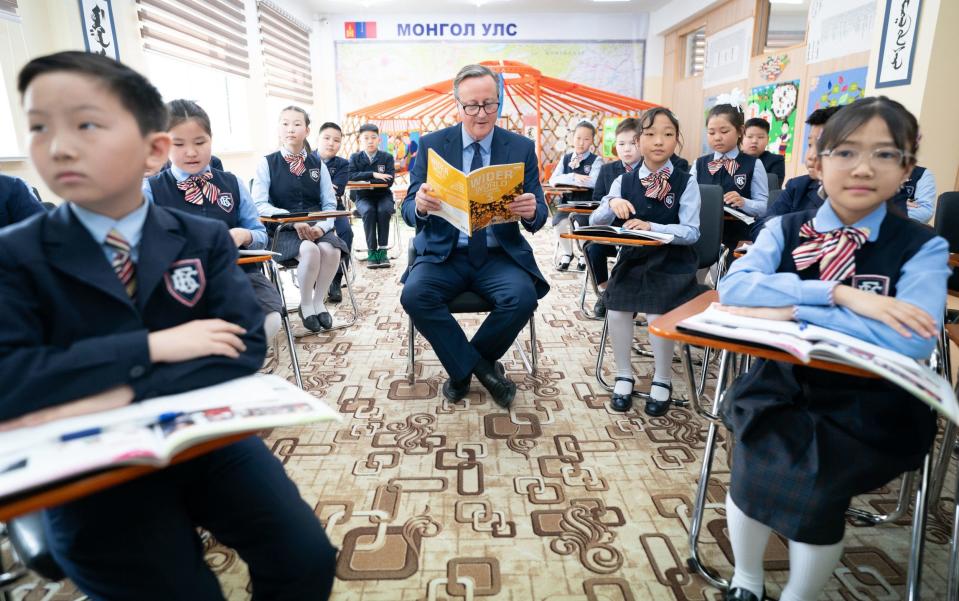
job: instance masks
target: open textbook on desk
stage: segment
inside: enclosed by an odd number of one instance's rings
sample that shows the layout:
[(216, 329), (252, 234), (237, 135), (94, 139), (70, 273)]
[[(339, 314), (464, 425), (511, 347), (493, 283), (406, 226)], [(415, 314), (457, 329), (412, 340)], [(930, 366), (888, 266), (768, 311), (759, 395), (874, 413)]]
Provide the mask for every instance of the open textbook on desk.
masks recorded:
[(719, 310), (715, 304), (705, 311), (679, 322), (676, 328), (726, 339), (744, 341), (784, 351), (806, 364), (815, 359), (845, 364), (871, 372), (901, 387), (955, 423), (959, 424), (959, 404), (949, 382), (924, 365), (904, 355), (839, 332), (814, 325), (801, 324), (793, 321), (782, 321), (742, 316)]
[(509, 205), (515, 198), (523, 193), (525, 167), (523, 163), (516, 163), (484, 167), (466, 174), (452, 166), (431, 148), (428, 153), (427, 182), (431, 188), (431, 195), (441, 200), (441, 209), (430, 213), (446, 220), (468, 236), (490, 225), (519, 221), (519, 216), (510, 212)]
[(33, 427), (21, 428), (0, 434), (0, 498), (102, 469), (132, 465), (165, 466), (179, 452), (208, 440), (242, 432), (320, 421), (339, 420), (337, 413), (321, 401), (278, 376), (256, 375), (185, 393), (152, 399), (113, 410), (59, 420)]

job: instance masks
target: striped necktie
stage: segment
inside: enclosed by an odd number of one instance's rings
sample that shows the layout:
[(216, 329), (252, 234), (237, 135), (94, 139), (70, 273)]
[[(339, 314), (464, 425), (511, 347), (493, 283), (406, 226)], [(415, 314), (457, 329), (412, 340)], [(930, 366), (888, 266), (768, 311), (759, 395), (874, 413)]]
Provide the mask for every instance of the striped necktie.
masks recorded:
[(668, 168), (664, 168), (645, 177), (640, 180), (645, 189), (645, 196), (654, 199), (661, 201), (665, 199), (671, 188), (668, 180), (672, 171)]
[(137, 286), (135, 272), (135, 266), (131, 254), (131, 246), (118, 230), (114, 228), (106, 235), (105, 244), (114, 250), (114, 255), (111, 264), (117, 276), (131, 299), (135, 297)]
[(630, 173), (633, 171), (633, 167), (629, 164), (624, 163), (625, 174), (626, 173)]
[(725, 167), (726, 171), (731, 175), (734, 175), (738, 169), (739, 165), (733, 158), (728, 158), (724, 156), (709, 162), (708, 165), (708, 170), (711, 175), (715, 175), (721, 168)]
[(792, 252), (797, 271), (802, 271), (818, 262), (820, 269), (819, 279), (825, 281), (843, 281), (855, 274), (855, 253), (867, 240), (870, 232), (868, 228), (844, 227), (824, 233), (816, 232), (812, 220), (801, 225), (799, 238), (808, 240), (795, 248)]
[(216, 202), (219, 197), (220, 189), (210, 181), (213, 176), (212, 172), (208, 171), (201, 174), (191, 176), (184, 180), (177, 183), (178, 189), (185, 192), (185, 200), (190, 203), (198, 205), (202, 205), (205, 197), (211, 203)]
[[(478, 270), (485, 262), (488, 254), (487, 233), (486, 228), (475, 232), (469, 237), (468, 250), (468, 254), (471, 265)], [(470, 167), (470, 173), (483, 167), (483, 162), (481, 150), (481, 146), (478, 141), (471, 144), (473, 151), (473, 155)]]
[(301, 176), (305, 170), (305, 151), (297, 154), (284, 155), (284, 159), (289, 163), (290, 172), (297, 177)]

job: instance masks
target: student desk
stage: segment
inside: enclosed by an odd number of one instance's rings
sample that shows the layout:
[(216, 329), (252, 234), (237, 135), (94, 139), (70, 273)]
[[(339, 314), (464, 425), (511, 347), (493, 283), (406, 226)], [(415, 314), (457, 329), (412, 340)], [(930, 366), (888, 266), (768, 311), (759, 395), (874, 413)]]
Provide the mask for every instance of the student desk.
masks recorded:
[[(570, 233), (561, 235), (562, 238), (583, 242), (591, 242), (599, 244), (612, 245), (620, 248), (628, 246), (660, 246), (664, 243), (657, 240), (647, 239), (628, 239), (617, 237), (598, 236)], [(595, 369), (597, 381), (606, 391), (613, 392), (613, 386), (606, 381), (602, 372), (602, 365), (608, 333), (608, 321), (603, 317), (603, 327), (597, 357)], [(584, 286), (581, 295), (580, 302), (581, 310), (588, 318), (599, 320), (585, 306), (586, 287)], [(587, 268), (586, 277), (595, 283), (595, 277), (587, 260), (586, 264)], [(648, 394), (634, 391), (633, 395), (645, 400), (649, 398)], [(650, 356), (645, 351), (641, 351), (642, 356)]]
[(570, 205), (561, 204), (556, 207), (557, 211), (563, 213), (585, 215), (589, 215), (595, 211), (595, 208), (582, 207)]
[[(302, 217), (285, 217), (281, 214), (273, 216), (260, 216), (261, 223), (279, 224), (274, 234), (271, 250), (275, 250), (276, 234), (285, 229), (291, 228), (295, 223), (315, 221), (339, 217), (347, 217), (352, 214), (346, 210), (318, 211)], [(352, 280), (349, 276), (348, 265), (341, 255), (340, 268), (345, 277), (345, 281), (352, 308), (352, 317), (347, 321), (329, 328), (326, 332), (346, 328), (355, 324), (358, 319), (358, 307), (352, 291)], [(275, 261), (269, 261), (270, 276), (277, 288), (284, 308), (287, 306)], [(294, 349), (292, 330), (288, 324), (288, 316), (283, 315), (284, 323), (287, 327), (289, 347), (293, 357)], [(297, 384), (302, 388), (298, 364), (294, 356), (293, 363)], [(248, 261), (252, 263), (261, 261)], [(268, 257), (264, 262), (273, 257)]]
[[(710, 476), (718, 427), (721, 422), (720, 411), (723, 395), (735, 374), (736, 354), (784, 362), (868, 378), (877, 378), (875, 374), (851, 366), (814, 359), (807, 365), (785, 352), (747, 342), (715, 338), (677, 329), (677, 324), (688, 317), (702, 312), (719, 299), (718, 291), (707, 291), (649, 324), (649, 331), (661, 337), (679, 342), (689, 398), (696, 412), (709, 421), (704, 457), (690, 524), (689, 540), (691, 556), (687, 560), (688, 567), (714, 586), (723, 589), (728, 588), (729, 583), (703, 564), (699, 556), (698, 541), (703, 521), (708, 483)], [(923, 540), (926, 518), (926, 502), (931, 459), (931, 454), (926, 457), (922, 471), (922, 482), (916, 494), (912, 529), (911, 548), (907, 576), (907, 601), (919, 601)], [(716, 388), (710, 411), (703, 409), (695, 382), (690, 345), (721, 350)], [(873, 523), (885, 522), (887, 519), (873, 519)], [(851, 512), (858, 517), (861, 513)]]
[(388, 188), (391, 184), (357, 181), (349, 181), (345, 187), (345, 191), (366, 190)]
[(569, 186), (551, 186), (545, 183), (542, 187), (544, 195), (547, 200), (547, 206), (552, 212), (553, 208), (554, 200), (568, 194), (571, 194), (575, 192), (590, 192), (593, 190), (587, 187)]
[[(163, 469), (151, 466), (136, 465), (114, 468), (84, 476), (64, 482), (56, 483), (34, 490), (0, 499), (0, 522), (6, 522), (17, 516), (61, 505)], [(173, 457), (169, 466), (187, 461), (241, 440), (255, 431), (238, 433), (206, 441), (185, 450)]]

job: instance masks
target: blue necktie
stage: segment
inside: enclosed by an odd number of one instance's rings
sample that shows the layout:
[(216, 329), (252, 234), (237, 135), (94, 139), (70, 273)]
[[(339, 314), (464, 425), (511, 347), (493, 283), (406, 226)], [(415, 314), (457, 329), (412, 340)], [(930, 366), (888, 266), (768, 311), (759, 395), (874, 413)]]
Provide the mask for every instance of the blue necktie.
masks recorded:
[[(484, 264), (487, 256), (487, 233), (484, 229), (474, 233), (469, 238), (468, 252), (470, 262), (473, 267), (478, 269)], [(470, 172), (474, 171), (483, 167), (483, 163), (480, 142), (475, 142), (470, 145), (473, 149), (473, 155), (470, 167)]]

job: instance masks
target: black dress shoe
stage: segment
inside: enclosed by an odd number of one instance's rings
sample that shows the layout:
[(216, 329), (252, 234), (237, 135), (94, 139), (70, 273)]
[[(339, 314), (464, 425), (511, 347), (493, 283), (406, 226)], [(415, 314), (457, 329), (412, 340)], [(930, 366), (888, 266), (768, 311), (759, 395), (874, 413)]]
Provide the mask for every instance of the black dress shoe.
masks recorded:
[(480, 359), (474, 370), (474, 374), (480, 382), (490, 393), (495, 403), (504, 408), (509, 408), (515, 396), (516, 390), (516, 385), (505, 376), (505, 371), (498, 362), (492, 364), (484, 359)]
[(572, 255), (562, 255), (556, 268), (560, 271), (567, 271), (573, 258)]
[(593, 310), (594, 314), (598, 317), (605, 317), (607, 310), (605, 304), (604, 296), (600, 296), (594, 305)]
[(321, 321), (317, 315), (313, 315), (302, 318), (302, 321), (304, 326), (309, 330), (313, 332), (318, 332), (322, 329), (321, 325)]
[(330, 313), (324, 311), (317, 316), (319, 325), (323, 330), (327, 330), (331, 328), (333, 324), (333, 320)]
[(456, 402), (465, 398), (469, 391), (471, 380), (471, 375), (462, 380), (454, 380), (450, 377), (442, 384), (442, 393), (448, 402)]
[(658, 417), (666, 414), (671, 403), (672, 386), (673, 385), (654, 381), (651, 385), (667, 389), (669, 393), (669, 397), (666, 401), (647, 400), (644, 411), (648, 416)]
[(586, 262), (584, 257), (580, 257), (577, 264), (577, 270), (580, 271), (585, 271), (586, 269)]
[(340, 288), (341, 283), (340, 282), (341, 278), (338, 274), (331, 283), (328, 292), (328, 301), (334, 304), (342, 302), (343, 297)]
[[(628, 412), (632, 407), (632, 388), (628, 394), (619, 394), (613, 393), (610, 404), (612, 409), (617, 412)], [(620, 377), (616, 377), (614, 381), (627, 381), (632, 385), (636, 384), (634, 378)]]
[(762, 599), (756, 597), (756, 595), (745, 589), (740, 588), (732, 588), (727, 590), (725, 598), (725, 601), (764, 601), (766, 598), (764, 589)]

